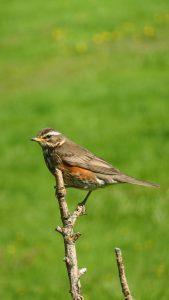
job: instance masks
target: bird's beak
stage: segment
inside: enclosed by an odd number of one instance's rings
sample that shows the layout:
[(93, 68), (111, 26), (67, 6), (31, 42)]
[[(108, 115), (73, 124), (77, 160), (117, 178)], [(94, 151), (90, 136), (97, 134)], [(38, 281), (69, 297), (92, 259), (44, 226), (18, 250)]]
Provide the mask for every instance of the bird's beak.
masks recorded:
[(43, 139), (38, 137), (33, 137), (35, 138), (31, 138), (31, 141), (35, 141), (41, 143), (39, 142), (43, 142)]

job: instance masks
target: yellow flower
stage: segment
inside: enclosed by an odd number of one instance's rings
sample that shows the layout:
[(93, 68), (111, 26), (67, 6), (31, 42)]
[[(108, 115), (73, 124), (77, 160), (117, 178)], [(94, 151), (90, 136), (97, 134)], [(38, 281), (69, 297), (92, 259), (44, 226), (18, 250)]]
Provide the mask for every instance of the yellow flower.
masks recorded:
[(106, 31), (98, 33), (93, 36), (93, 42), (97, 44), (101, 44), (112, 40), (112, 33), (110, 32), (104, 32)]
[(52, 31), (52, 36), (54, 40), (61, 40), (65, 37), (66, 33), (65, 33), (64, 29), (60, 28), (57, 28)]
[(150, 38), (154, 38), (156, 34), (154, 27), (147, 25), (145, 25), (143, 31), (143, 32), (145, 36)]

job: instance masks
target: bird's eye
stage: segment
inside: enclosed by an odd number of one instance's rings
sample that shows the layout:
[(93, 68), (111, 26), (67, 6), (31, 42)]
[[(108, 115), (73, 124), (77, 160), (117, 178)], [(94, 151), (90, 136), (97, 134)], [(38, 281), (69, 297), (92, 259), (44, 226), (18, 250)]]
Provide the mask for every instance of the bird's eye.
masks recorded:
[(46, 138), (50, 138), (51, 136), (51, 134), (47, 134), (46, 137)]

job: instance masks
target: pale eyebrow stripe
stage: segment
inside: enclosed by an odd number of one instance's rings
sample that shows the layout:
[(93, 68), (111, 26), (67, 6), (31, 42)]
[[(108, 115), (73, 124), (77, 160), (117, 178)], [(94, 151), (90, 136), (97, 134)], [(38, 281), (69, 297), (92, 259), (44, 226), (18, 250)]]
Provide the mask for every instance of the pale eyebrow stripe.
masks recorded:
[(44, 136), (44, 137), (48, 135), (48, 134), (51, 135), (55, 135), (56, 136), (62, 134), (59, 132), (54, 131), (51, 131), (47, 132)]

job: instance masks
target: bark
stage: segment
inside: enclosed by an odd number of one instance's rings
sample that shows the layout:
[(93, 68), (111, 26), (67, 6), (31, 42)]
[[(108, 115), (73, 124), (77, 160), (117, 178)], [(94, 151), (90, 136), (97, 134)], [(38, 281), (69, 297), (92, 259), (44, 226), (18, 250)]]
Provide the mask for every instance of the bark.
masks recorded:
[(133, 300), (133, 296), (132, 298), (130, 291), (127, 281), (127, 279), (125, 273), (122, 257), (122, 253), (120, 249), (119, 248), (115, 248), (115, 252), (117, 261), (117, 263), (119, 274), (120, 281), (122, 289), (123, 294), (125, 299), (128, 300)]
[(58, 200), (60, 212), (62, 223), (62, 227), (58, 226), (55, 230), (62, 234), (64, 242), (65, 254), (64, 260), (66, 264), (67, 271), (70, 285), (70, 292), (73, 300), (84, 300), (84, 299), (81, 293), (81, 288), (80, 277), (87, 271), (86, 268), (78, 269), (78, 263), (75, 243), (81, 235), (80, 232), (74, 233), (74, 226), (78, 217), (85, 214), (85, 206), (80, 204), (77, 207), (71, 215), (65, 198), (66, 192), (62, 175), (62, 173), (60, 170), (56, 170), (56, 196)]

